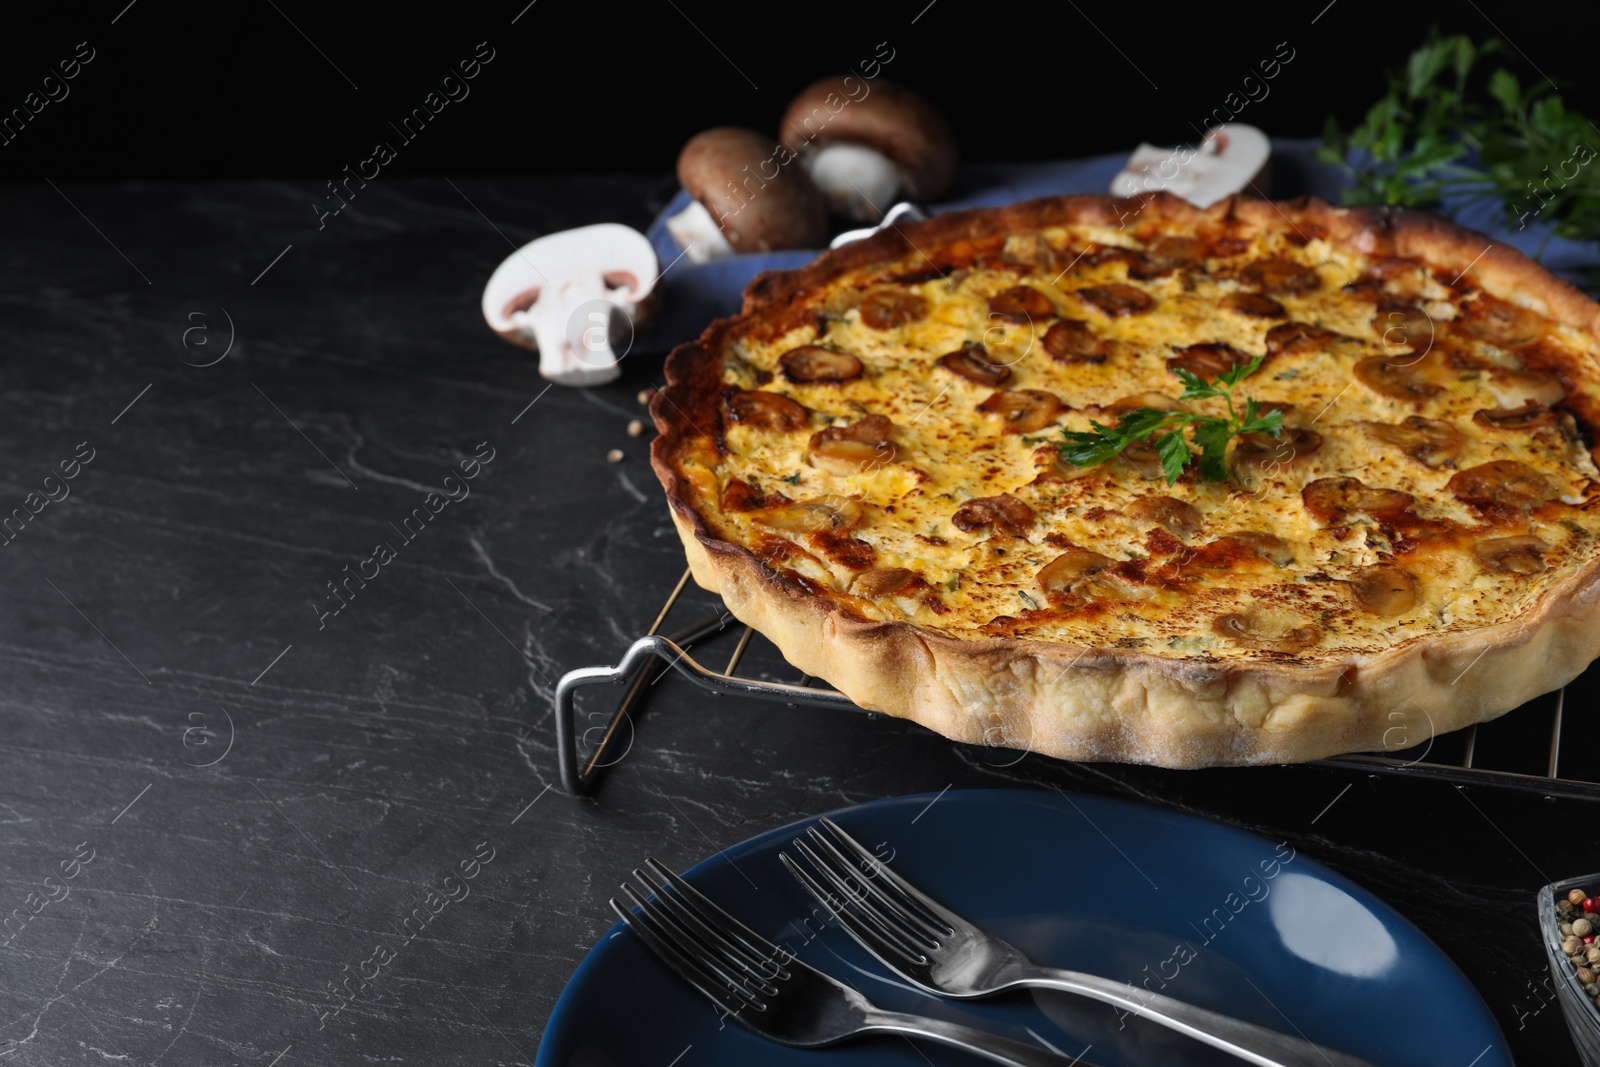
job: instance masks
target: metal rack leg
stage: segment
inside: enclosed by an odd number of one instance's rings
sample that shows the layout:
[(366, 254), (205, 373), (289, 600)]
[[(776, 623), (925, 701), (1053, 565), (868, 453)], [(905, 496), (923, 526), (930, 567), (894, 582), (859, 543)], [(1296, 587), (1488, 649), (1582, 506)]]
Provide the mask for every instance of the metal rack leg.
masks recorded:
[[(555, 705), (559, 767), (564, 788), (573, 795), (590, 792), (600, 772), (622, 757), (610, 758), (619, 741), (619, 729), (647, 690), (667, 670), (674, 670), (713, 695), (730, 694), (847, 710), (859, 710), (853, 702), (837, 691), (742, 678), (733, 674), (750, 644), (754, 631), (745, 627), (723, 673), (706, 668), (688, 656), (688, 648), (695, 642), (727, 628), (734, 618), (729, 612), (696, 624), (668, 639), (655, 633), (680, 594), (689, 576), (687, 570), (652, 626), (650, 632), (630, 645), (618, 665), (581, 668), (566, 673), (556, 686)], [(580, 735), (576, 721), (576, 696), (578, 689), (602, 683), (629, 686), (626, 693), (603, 727), (591, 727)], [(602, 730), (600, 741), (586, 759), (580, 760), (578, 742), (595, 730)]]
[[(625, 719), (631, 723), (630, 714), (654, 678), (684, 658), (684, 650), (695, 642), (726, 627), (726, 616), (702, 621), (666, 639), (647, 636), (631, 647), (617, 676), (600, 679), (628, 685), (627, 691), (604, 726), (602, 737), (579, 770), (578, 743), (599, 726), (579, 732), (576, 727), (576, 690), (597, 680), (585, 671), (568, 672), (558, 683), (556, 700), (557, 748), (563, 786), (573, 794), (589, 792), (597, 774), (615, 760), (608, 760), (617, 741), (619, 728)], [(652, 640), (677, 652), (675, 659), (669, 661), (651, 654), (656, 650)], [(642, 643), (645, 653), (629, 671), (628, 663)], [(613, 672), (611, 668), (590, 668), (589, 671)]]

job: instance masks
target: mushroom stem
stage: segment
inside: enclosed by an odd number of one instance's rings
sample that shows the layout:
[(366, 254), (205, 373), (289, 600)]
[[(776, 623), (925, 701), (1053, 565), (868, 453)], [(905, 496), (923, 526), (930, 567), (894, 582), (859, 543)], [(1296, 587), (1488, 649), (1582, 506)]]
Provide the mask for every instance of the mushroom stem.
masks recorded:
[[(567, 280), (544, 292), (532, 307), (511, 313), (510, 320), (513, 326), (532, 334), (538, 347), (540, 376), (568, 385), (583, 386), (603, 384), (616, 379), (620, 373), (612, 346), (614, 307), (606, 305), (607, 290), (597, 274), (595, 277)], [(580, 309), (592, 301), (594, 305), (579, 315)]]
[(734, 250), (715, 219), (701, 202), (691, 198), (689, 205), (681, 211), (665, 219), (665, 226), (676, 244), (690, 263), (706, 263), (732, 255)]
[(899, 170), (888, 157), (876, 149), (860, 144), (844, 142), (833, 142), (822, 145), (805, 156), (804, 165), (832, 211), (861, 222), (875, 222), (883, 216), (881, 205), (893, 205), (903, 184)]

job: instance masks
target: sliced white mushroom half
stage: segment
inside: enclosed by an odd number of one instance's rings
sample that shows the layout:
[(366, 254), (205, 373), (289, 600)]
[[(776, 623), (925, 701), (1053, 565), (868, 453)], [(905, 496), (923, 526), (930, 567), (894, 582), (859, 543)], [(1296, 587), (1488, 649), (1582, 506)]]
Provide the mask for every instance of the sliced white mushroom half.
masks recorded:
[(1138, 146), (1121, 172), (1113, 179), (1109, 191), (1116, 196), (1141, 196), (1163, 190), (1203, 208), (1253, 186), (1252, 192), (1264, 193), (1264, 179), (1271, 152), (1270, 139), (1256, 127), (1232, 122), (1209, 129), (1198, 148), (1163, 148), (1144, 143)]
[(564, 385), (589, 386), (613, 381), (621, 374), (618, 364), (631, 346), (636, 325), (645, 320), (645, 301), (652, 293), (659, 275), (659, 262), (646, 236), (622, 224), (604, 223), (546, 235), (518, 249), (497, 268), (484, 290), (481, 309), (488, 326), (507, 341), (539, 352), (541, 376)]

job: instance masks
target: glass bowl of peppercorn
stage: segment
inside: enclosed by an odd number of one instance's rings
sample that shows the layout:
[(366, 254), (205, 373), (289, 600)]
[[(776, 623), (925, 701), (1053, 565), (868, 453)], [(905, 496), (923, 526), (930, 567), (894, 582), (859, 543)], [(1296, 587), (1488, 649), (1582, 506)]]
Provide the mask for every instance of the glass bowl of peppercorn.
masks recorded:
[(1600, 1067), (1600, 873), (1545, 886), (1538, 893), (1538, 905), (1546, 951), (1556, 990), (1567, 1024), (1585, 1067)]

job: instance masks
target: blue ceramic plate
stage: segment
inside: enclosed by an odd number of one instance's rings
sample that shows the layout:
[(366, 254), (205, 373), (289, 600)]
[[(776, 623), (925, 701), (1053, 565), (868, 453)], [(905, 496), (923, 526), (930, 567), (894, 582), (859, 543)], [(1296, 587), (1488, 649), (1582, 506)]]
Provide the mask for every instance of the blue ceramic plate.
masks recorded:
[[(1369, 893), (1293, 849), (1231, 828), (1157, 808), (1089, 796), (995, 790), (893, 798), (831, 813), (836, 821), (936, 899), (1017, 945), (1037, 961), (1124, 980), (1358, 1055), (1382, 1067), (1510, 1067), (1512, 1061), (1494, 1020), (1471, 984), (1422, 933)], [(853, 985), (882, 1007), (961, 1019), (1024, 1040), (1045, 1042), (1087, 1066), (1238, 1064), (1160, 1027), (1063, 994), (1022, 992), (982, 1001), (944, 1002), (907, 987), (822, 916), (779, 864), (778, 854), (810, 819), (753, 838), (693, 868), (685, 877), (734, 915), (812, 965)], [(580, 965), (554, 1009), (537, 1059), (539, 1067), (745, 1067), (751, 1064), (969, 1065), (981, 1061), (932, 1044), (890, 1036), (860, 1039), (817, 1053), (778, 1047), (740, 1028), (653, 958), (635, 936), (618, 923)]]

